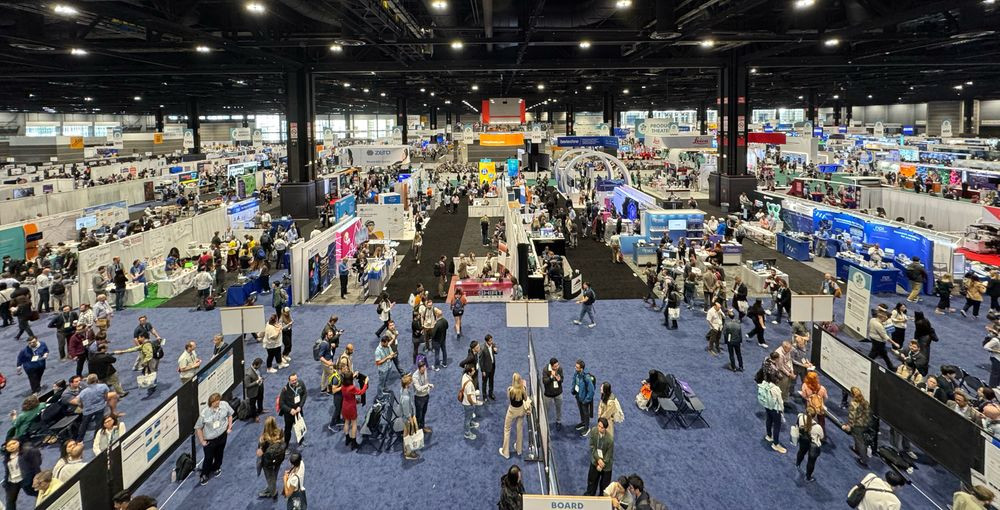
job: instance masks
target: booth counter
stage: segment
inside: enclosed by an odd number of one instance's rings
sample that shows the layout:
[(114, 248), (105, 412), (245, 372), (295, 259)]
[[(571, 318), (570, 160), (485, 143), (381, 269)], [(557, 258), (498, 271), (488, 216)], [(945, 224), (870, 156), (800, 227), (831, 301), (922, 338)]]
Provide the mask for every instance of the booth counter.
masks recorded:
[(905, 277), (905, 273), (894, 267), (882, 269), (875, 269), (858, 263), (854, 261), (837, 255), (836, 260), (836, 274), (837, 278), (847, 282), (850, 268), (853, 267), (869, 275), (872, 280), (872, 292), (875, 294), (895, 294), (897, 285), (909, 292), (910, 286), (909, 282)]
[(161, 279), (157, 281), (157, 298), (171, 298), (175, 297), (191, 286), (197, 272), (196, 268), (188, 268), (175, 271), (171, 276)]
[[(767, 267), (756, 270), (750, 261), (740, 266), (741, 275), (743, 282), (747, 285), (749, 293), (754, 294), (763, 294), (767, 292), (764, 289), (764, 284), (770, 273), (770, 269), (766, 268)], [(779, 277), (786, 282), (790, 281), (787, 274), (776, 269), (775, 276)]]
[(768, 247), (776, 246), (776, 235), (769, 230), (757, 225), (748, 222), (743, 225), (747, 234), (747, 238), (753, 241)]
[(461, 289), (469, 302), (501, 302), (510, 300), (513, 290), (513, 283), (509, 280), (505, 280), (492, 278), (488, 279), (484, 279), (468, 278), (470, 279), (457, 280), (454, 285), (455, 289)]
[(808, 261), (812, 260), (811, 250), (812, 242), (810, 238), (803, 239), (796, 236), (792, 236), (779, 232), (776, 236), (776, 250), (781, 253), (795, 260), (802, 261)]
[(504, 213), (506, 206), (506, 201), (498, 197), (490, 197), (486, 198), (475, 198), (469, 206), (469, 218), (478, 218), (484, 215), (488, 217), (505, 217)]
[(395, 252), (391, 251), (389, 256), (373, 261), (368, 263), (366, 270), (368, 277), (369, 295), (378, 295), (383, 291), (397, 266), (394, 259)]
[(566, 254), (566, 242), (563, 236), (557, 235), (541, 236), (543, 235), (531, 234), (531, 240), (535, 246), (536, 253), (542, 253), (547, 248), (551, 249), (554, 254), (565, 256)]
[[(640, 267), (648, 263), (656, 264), (656, 254), (658, 247), (657, 245), (643, 244), (633, 243), (632, 256), (632, 260), (635, 264), (635, 265)], [(625, 246), (623, 242), (622, 249), (624, 255), (626, 253), (624, 249)]]

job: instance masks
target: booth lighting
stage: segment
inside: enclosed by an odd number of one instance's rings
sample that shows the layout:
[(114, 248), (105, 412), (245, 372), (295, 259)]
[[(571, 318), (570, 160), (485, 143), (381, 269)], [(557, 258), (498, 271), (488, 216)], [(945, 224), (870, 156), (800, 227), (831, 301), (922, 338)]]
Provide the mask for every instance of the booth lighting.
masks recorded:
[(479, 86), (477, 84), (473, 84), (472, 86), (471, 84), (471, 90), (476, 91), (480, 90), (479, 89)]
[(74, 55), (79, 56), (87, 55), (89, 53), (87, 51), (81, 48), (71, 48), (70, 50), (70, 54)]
[(248, 12), (255, 14), (261, 14), (265, 12), (265, 7), (262, 3), (258, 2), (248, 2), (245, 7)]
[(380, 95), (382, 97), (386, 97), (386, 93), (385, 92), (381, 92)]
[(961, 90), (963, 89), (963, 85), (957, 85), (953, 87), (953, 88), (957, 90)]
[(584, 40), (579, 43), (579, 47), (582, 49), (588, 49), (591, 47), (591, 43), (588, 41)]
[(71, 6), (63, 4), (57, 4), (53, 7), (53, 11), (57, 14), (64, 16), (76, 16), (79, 12), (77, 9)]
[(965, 82), (965, 85), (971, 86), (973, 85), (973, 81), (969, 81)]
[(824, 44), (829, 47), (832, 47), (836, 46), (840, 44), (840, 40), (837, 38), (830, 38), (825, 41)]
[(540, 84), (537, 85), (537, 89), (539, 90), (543, 90), (545, 89), (545, 85), (540, 83)]
[(363, 88), (363, 92), (367, 94), (368, 93), (370, 92), (369, 88)]
[(591, 91), (593, 87), (591, 85), (587, 85), (586, 84), (585, 89), (589, 91), (590, 89)]
[(332, 44), (330, 47), (330, 51), (336, 53), (341, 53), (343, 50), (343, 46), (339, 44)]
[(207, 53), (211, 51), (211, 49), (207, 46), (203, 45), (199, 45), (195, 48), (197, 52), (202, 53)]
[(443, 10), (447, 9), (448, 5), (447, 1), (441, 0), (436, 0), (431, 3), (432, 7), (437, 10)]
[(141, 96), (134, 96), (133, 99), (135, 101), (140, 101), (142, 100)]
[(630, 0), (617, 0), (615, 6), (620, 9), (628, 8), (632, 6), (632, 1)]
[(94, 99), (93, 98), (89, 96), (83, 98), (85, 102), (90, 102)]
[(811, 7), (815, 5), (815, 0), (796, 0), (794, 4), (795, 8), (799, 9), (803, 9)]
[(450, 47), (454, 50), (459, 50), (463, 48), (464, 47), (464, 43), (460, 40), (456, 40), (451, 42)]
[(708, 48), (712, 47), (715, 45), (715, 41), (711, 39), (709, 39), (701, 41), (700, 45), (703, 47)]

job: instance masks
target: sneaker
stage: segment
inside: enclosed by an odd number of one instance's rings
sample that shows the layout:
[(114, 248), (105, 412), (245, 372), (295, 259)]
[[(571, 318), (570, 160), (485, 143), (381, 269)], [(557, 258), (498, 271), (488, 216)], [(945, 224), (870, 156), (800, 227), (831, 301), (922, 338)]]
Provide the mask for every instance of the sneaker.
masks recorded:
[(811, 483), (816, 481), (816, 478), (811, 476), (805, 478), (805, 481)]
[[(578, 320), (573, 320), (573, 324), (579, 325), (582, 323)], [(964, 312), (963, 313), (964, 315)]]
[(478, 437), (474, 434), (470, 433), (467, 433), (464, 435), (465, 439), (472, 440), (474, 440)]
[(220, 476), (222, 472), (221, 469), (219, 469), (215, 471), (210, 475), (214, 478)]
[(787, 453), (787, 451), (782, 445), (778, 444), (772, 444), (771, 448), (775, 451), (779, 453), (783, 454)]
[(906, 452), (906, 454), (913, 460), (917, 460), (918, 456), (913, 452), (911, 451)]
[(436, 372), (440, 371), (440, 367), (438, 366), (434, 366), (434, 368), (433, 368), (435, 372)]
[(477, 422), (472, 422), (471, 427), (475, 429), (478, 429), (480, 426), (481, 425)]
[(768, 344), (764, 343), (758, 343), (758, 347), (759, 346), (762, 348), (767, 349), (769, 347)]
[(404, 454), (404, 459), (407, 460), (416, 460), (420, 458), (418, 454), (414, 452), (410, 452), (406, 454)]
[(290, 366), (289, 365), (287, 362), (284, 362), (278, 365), (279, 370), (280, 369), (286, 368)]
[(960, 313), (963, 317), (967, 317), (967, 313), (964, 309), (960, 311)]
[(504, 458), (507, 459), (509, 459), (509, 454), (505, 454), (502, 447), (498, 449), (499, 454)]
[(764, 439), (766, 440), (764, 441), (770, 442), (768, 443), (772, 442), (772, 437), (770, 435), (766, 435)]
[(267, 373), (277, 373), (277, 369), (273, 368), (268, 368), (267, 371)]
[(447, 368), (448, 366), (448, 364), (446, 363), (442, 363), (441, 366), (441, 368)]
[(592, 323), (588, 325), (589, 328), (593, 328), (596, 327), (596, 323)]
[(202, 475), (199, 479), (199, 485), (203, 486), (207, 484), (209, 480), (210, 479), (206, 476)]
[(775, 325), (778, 325), (779, 323), (779, 322), (775, 320), (775, 321), (770, 322)]
[(589, 435), (590, 429), (588, 429), (580, 435), (583, 437), (588, 437)]

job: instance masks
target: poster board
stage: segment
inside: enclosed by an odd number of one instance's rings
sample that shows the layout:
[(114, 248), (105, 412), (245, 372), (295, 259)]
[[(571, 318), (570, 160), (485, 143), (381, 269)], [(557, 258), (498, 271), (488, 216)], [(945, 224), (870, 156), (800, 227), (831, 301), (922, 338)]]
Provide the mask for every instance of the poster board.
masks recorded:
[(813, 363), (825, 374), (843, 388), (848, 389), (855, 386), (860, 389), (866, 400), (871, 401), (872, 374), (873, 364), (869, 359), (824, 330), (816, 328), (819, 332), (819, 342), (814, 342), (812, 356)]
[(232, 307), (226, 307), (220, 308), (221, 332), (224, 335), (238, 335), (252, 333), (257, 333), (263, 331), (266, 324), (264, 310), (262, 305), (256, 305), (254, 306)]
[(506, 303), (506, 319), (507, 327), (524, 327), (549, 328), (549, 311), (548, 302), (543, 300), (521, 300), (519, 301), (511, 301)]
[(868, 325), (871, 306), (872, 276), (854, 267), (850, 267), (849, 272), (845, 303), (845, 315), (844, 324), (846, 328), (867, 339)]
[(132, 487), (147, 471), (155, 468), (155, 463), (169, 448), (180, 440), (181, 436), (178, 403), (178, 397), (175, 395), (163, 406), (127, 434), (121, 441), (121, 453), (122, 479), (124, 487)]
[(833, 310), (834, 296), (830, 295), (793, 295), (792, 298), (790, 320), (794, 322), (806, 322), (810, 321), (825, 322), (833, 320)]

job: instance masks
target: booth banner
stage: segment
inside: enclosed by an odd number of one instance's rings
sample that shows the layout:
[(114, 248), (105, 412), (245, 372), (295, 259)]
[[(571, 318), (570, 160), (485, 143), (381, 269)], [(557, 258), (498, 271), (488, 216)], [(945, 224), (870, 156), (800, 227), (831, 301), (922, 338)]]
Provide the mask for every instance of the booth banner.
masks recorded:
[[(257, 188), (256, 177), (253, 173), (252, 174), (244, 175), (237, 178), (237, 196), (240, 198), (245, 198), (251, 196)], [(192, 181), (182, 181), (182, 183), (190, 182)]]
[(479, 161), (479, 184), (491, 184), (495, 181), (497, 176), (496, 169), (496, 163), (492, 161)]
[(250, 128), (238, 127), (240, 128), (230, 128), (231, 141), (250, 141), (252, 134)]
[(153, 133), (153, 136), (152, 141), (154, 145), (158, 145), (163, 144), (164, 137), (163, 133)]
[(867, 338), (872, 292), (872, 276), (851, 265), (849, 272), (845, 303), (845, 327), (853, 331), (863, 338)]
[[(394, 204), (363, 204), (358, 206), (357, 215), (368, 232), (368, 227), (372, 227), (371, 231), (375, 232), (376, 236), (385, 239), (401, 239), (403, 234), (405, 213), (402, 204), (398, 202)], [(397, 199), (400, 196), (396, 194)]]
[(479, 139), (481, 147), (519, 147), (524, 145), (524, 133), (481, 133)]
[(748, 143), (758, 143), (776, 145), (782, 145), (786, 143), (786, 137), (785, 133), (777, 132), (765, 132), (761, 133), (755, 132), (748, 133)]
[(72, 149), (84, 149), (84, 137), (80, 136), (72, 136), (70, 138), (69, 147)]
[(359, 218), (355, 218), (335, 231), (336, 257), (337, 261), (354, 256), (357, 250), (357, 245), (367, 240), (366, 232)]
[(84, 209), (83, 214), (84, 217), (93, 217), (96, 225), (106, 226), (110, 227), (117, 223), (129, 220), (129, 215), (127, 202), (123, 201), (116, 202), (89, 207)]
[(407, 146), (361, 145), (363, 146), (352, 146), (346, 147), (347, 165), (352, 166), (373, 167), (377, 166), (386, 167), (396, 164), (408, 165), (410, 162), (410, 148)]
[(619, 148), (619, 142), (617, 137), (607, 136), (565, 136), (557, 138), (557, 146), (562, 147), (598, 147)]
[(260, 210), (259, 201), (256, 199), (249, 199), (229, 205), (226, 210), (229, 224), (232, 228), (249, 228), (256, 213)]
[(253, 129), (251, 134), (252, 142), (253, 147), (263, 147), (263, 138), (261, 129)]
[(715, 137), (704, 135), (706, 136), (679, 135), (681, 136), (671, 136), (657, 137), (657, 142), (652, 145), (658, 148), (683, 149), (710, 149), (714, 147), (715, 141)]
[(473, 144), (475, 140), (475, 136), (472, 126), (467, 126), (462, 129), (462, 139), (465, 145), (469, 145)]
[(463, 129), (461, 124), (455, 124), (454, 127), (450, 126), (446, 126), (451, 128), (450, 132), (452, 136), (451, 139), (454, 141), (464, 141), (465, 137), (464, 129)]
[(355, 215), (357, 206), (355, 195), (348, 195), (341, 198), (334, 203), (335, 223), (346, 217)]
[(940, 134), (942, 138), (950, 138), (953, 136), (952, 127), (950, 120), (943, 120), (941, 127), (941, 132)]
[(194, 129), (185, 129), (183, 135), (183, 148), (188, 149), (194, 149)]
[(519, 159), (511, 158), (506, 161), (506, 167), (508, 176), (512, 178), (516, 178), (519, 172)]
[(23, 259), (25, 255), (25, 246), (26, 244), (24, 230), (21, 225), (1, 230), (0, 231), (0, 257), (9, 256), (13, 259)]
[(865, 240), (866, 222), (861, 219), (848, 214), (819, 209), (813, 210), (813, 231), (817, 232), (821, 230), (821, 226), (832, 229), (833, 233), (847, 232), (855, 242), (859, 242)]
[(308, 290), (307, 299), (311, 299), (329, 286), (333, 279), (337, 275), (336, 242), (336, 236), (328, 243), (319, 245), (312, 248), (307, 252), (308, 280)]

